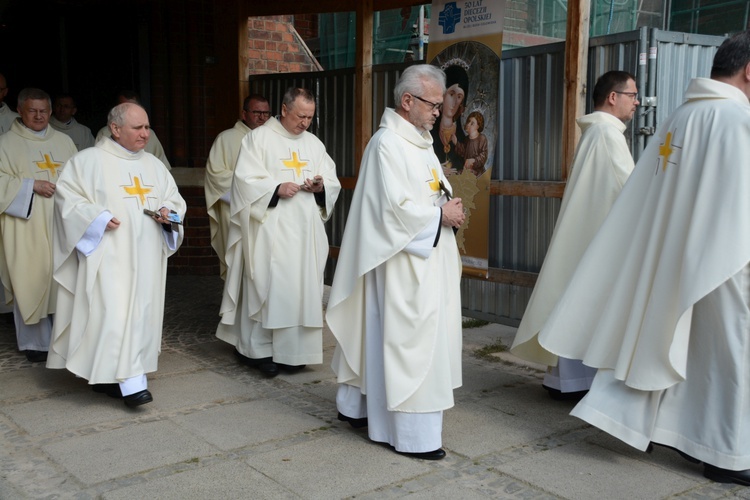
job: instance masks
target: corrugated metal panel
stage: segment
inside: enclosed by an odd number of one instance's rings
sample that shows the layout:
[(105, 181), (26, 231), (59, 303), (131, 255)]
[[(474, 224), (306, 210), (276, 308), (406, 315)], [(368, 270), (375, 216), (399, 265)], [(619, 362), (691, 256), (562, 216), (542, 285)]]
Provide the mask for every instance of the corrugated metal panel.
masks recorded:
[[(554, 181), (561, 180), (564, 58), (564, 43), (505, 50), (501, 61), (498, 94), (498, 142), (492, 179)], [(317, 73), (254, 76), (250, 81), (252, 91), (269, 96), (274, 110), (278, 110), (285, 89), (293, 85), (313, 89), (318, 97), (318, 110), (312, 131), (320, 137), (337, 165), (338, 175), (346, 177), (354, 176), (358, 166), (353, 164), (353, 131), (357, 113), (354, 108), (354, 70), (339, 70)], [(561, 202), (558, 198), (492, 197), (490, 205), (489, 267), (537, 273), (545, 257)], [(724, 38), (651, 30), (651, 37), (658, 50), (656, 71), (658, 86), (652, 84), (658, 98), (657, 110), (642, 108), (637, 112), (655, 114), (656, 125), (682, 102), (684, 90), (691, 77), (708, 75), (715, 50)], [(463, 308), (466, 315), (509, 324), (518, 324), (532, 292), (530, 288), (463, 278), (461, 286)], [(639, 59), (645, 61), (646, 30), (593, 38), (590, 42), (587, 88), (592, 90), (596, 79), (603, 72), (615, 69), (628, 71), (636, 75), (641, 95), (648, 94), (640, 82), (645, 82), (646, 65), (639, 66)], [(377, 66), (373, 68), (373, 131), (377, 130), (383, 110), (393, 104), (392, 89), (405, 64)], [(331, 244), (339, 246), (353, 192), (344, 190), (328, 226)], [(630, 125), (627, 134), (636, 151), (642, 144), (636, 134), (642, 125)], [(330, 262), (325, 273), (330, 283), (335, 262)]]
[(719, 45), (724, 41), (725, 37), (679, 33), (653, 29), (651, 34), (652, 44), (657, 47), (656, 69), (657, 67), (656, 95), (658, 99), (656, 110), (656, 126), (668, 117), (684, 100), (684, 93), (691, 79), (697, 77), (709, 77), (713, 59)]

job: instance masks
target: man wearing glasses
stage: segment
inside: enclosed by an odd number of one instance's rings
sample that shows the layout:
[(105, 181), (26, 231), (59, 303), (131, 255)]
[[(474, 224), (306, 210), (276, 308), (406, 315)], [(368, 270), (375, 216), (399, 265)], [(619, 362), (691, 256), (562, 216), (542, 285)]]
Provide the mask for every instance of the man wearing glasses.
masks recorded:
[(26, 88), (19, 93), (17, 109), (21, 117), (14, 121), (8, 132), (0, 136), (0, 230), (2, 237), (2, 250), (0, 260), (0, 275), (7, 300), (12, 300), (18, 347), (30, 362), (41, 362), (47, 359), (50, 341), (53, 315), (55, 311), (55, 286), (52, 278), (53, 270), (52, 218), (56, 183), (66, 161), (78, 151), (70, 137), (49, 127), (51, 104), (49, 95), (40, 89)]
[(592, 97), (594, 112), (577, 119), (582, 135), (575, 155), (569, 180), (566, 186), (554, 232), (536, 284), (515, 338), (512, 352), (520, 357), (550, 366), (542, 384), (553, 399), (580, 399), (591, 386), (596, 369), (585, 366), (581, 361), (555, 357), (540, 346), (537, 336), (544, 324), (590, 242), (607, 215), (634, 167), (632, 156), (623, 133), (626, 129), (625, 123), (631, 120), (639, 103), (634, 76), (624, 71), (611, 71), (601, 75), (594, 88)]
[(219, 258), (220, 264), (220, 274), (223, 280), (226, 275), (226, 262), (225, 258), (226, 244), (229, 229), (230, 191), (234, 170), (242, 139), (252, 130), (264, 124), (270, 118), (270, 105), (266, 98), (257, 94), (248, 96), (244, 100), (241, 115), (233, 127), (220, 133), (216, 138), (211, 148), (206, 165), (206, 170), (204, 186), (207, 209), (209, 216), (211, 239), (211, 244)]
[(443, 71), (433, 65), (412, 65), (404, 71), (394, 89), (395, 109), (386, 108), (377, 132), (370, 141), (365, 151), (345, 230), (325, 319), (338, 342), (332, 366), (340, 383), (337, 395), (338, 418), (356, 427), (367, 427), (370, 440), (390, 445), (397, 453), (424, 460), (438, 460), (447, 456), (442, 447), (443, 411), (454, 406), (453, 390), (462, 384), (461, 368), (462, 336), (460, 291), (461, 263), (453, 230), (464, 222), (463, 206), (459, 198), (451, 198), (451, 188), (433, 148), (430, 132), (437, 120), (444, 97), (446, 77)]

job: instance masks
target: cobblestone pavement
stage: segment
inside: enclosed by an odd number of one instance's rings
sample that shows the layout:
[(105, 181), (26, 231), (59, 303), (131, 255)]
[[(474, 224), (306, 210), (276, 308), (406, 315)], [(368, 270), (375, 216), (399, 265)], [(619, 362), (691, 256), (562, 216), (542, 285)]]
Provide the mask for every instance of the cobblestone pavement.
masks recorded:
[(190, 498), (424, 498), (591, 499), (678, 498), (683, 499), (750, 498), (750, 488), (712, 483), (701, 476), (702, 468), (684, 461), (671, 451), (657, 448), (652, 454), (638, 452), (568, 415), (573, 403), (552, 401), (541, 388), (542, 372), (506, 354), (477, 357), (479, 348), (511, 342), (515, 329), (494, 324), (464, 330), (464, 386), (456, 391), (456, 407), (445, 413), (444, 444), (449, 457), (436, 463), (405, 458), (368, 441), (365, 430), (355, 430), (336, 420), (334, 376), (329, 367), (334, 345), (330, 332), (324, 336), (325, 364), (268, 380), (235, 362), (231, 347), (215, 338), (222, 283), (218, 278), (171, 276), (168, 280), (168, 295), (159, 372), (148, 375), (155, 402), (130, 411), (121, 402), (92, 392), (83, 381), (62, 370), (49, 370), (39, 364), (33, 365), (17, 352), (12, 324), (0, 317), (0, 499), (33, 498), (77, 499)]

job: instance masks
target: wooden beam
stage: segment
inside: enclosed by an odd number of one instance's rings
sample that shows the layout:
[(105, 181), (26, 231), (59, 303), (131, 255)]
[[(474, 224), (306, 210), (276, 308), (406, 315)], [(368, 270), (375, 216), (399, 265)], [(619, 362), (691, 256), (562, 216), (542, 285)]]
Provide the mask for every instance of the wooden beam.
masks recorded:
[(562, 182), (546, 181), (509, 181), (505, 180), (499, 181), (493, 180), (490, 186), (490, 194), (498, 196), (514, 196), (533, 197), (562, 198), (566, 183)]
[(356, 20), (355, 91), (355, 109), (357, 109), (357, 118), (355, 122), (354, 139), (354, 159), (357, 173), (367, 143), (372, 135), (372, 117), (373, 111), (372, 88), (372, 72), (373, 56), (372, 52), (373, 38), (373, 0), (361, 0), (357, 3)]
[[(246, 16), (265, 16), (299, 14), (307, 14), (341, 12), (358, 12), (360, 0), (322, 0), (310, 1), (288, 0), (277, 0), (266, 2), (255, 0), (244, 0), (243, 10)], [(429, 2), (425, 0), (369, 0), (373, 11), (378, 11), (418, 6)]]
[(589, 39), (589, 22), (590, 0), (568, 0), (567, 5), (566, 46), (565, 51), (563, 133), (563, 145), (562, 181), (567, 180), (572, 162), (576, 146), (580, 137), (580, 132), (575, 122), (576, 118), (582, 116), (585, 112), (585, 86), (587, 71), (587, 62)]

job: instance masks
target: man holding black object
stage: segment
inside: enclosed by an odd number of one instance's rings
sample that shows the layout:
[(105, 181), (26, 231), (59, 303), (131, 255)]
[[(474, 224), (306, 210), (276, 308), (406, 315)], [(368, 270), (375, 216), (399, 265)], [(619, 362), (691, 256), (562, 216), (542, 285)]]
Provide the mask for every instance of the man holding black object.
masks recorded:
[(266, 376), (276, 376), (281, 369), (294, 373), (307, 364), (322, 364), (322, 308), (323, 276), (329, 249), (324, 223), (330, 217), (340, 190), (335, 165), (321, 141), (308, 131), (316, 106), (313, 94), (306, 89), (290, 88), (284, 95), (279, 119), (271, 118), (263, 125), (249, 132), (242, 141), (231, 190), (231, 213), (226, 255), (227, 271), (217, 337), (235, 346), (235, 354), (241, 363), (257, 369)]
[[(150, 135), (148, 118), (144, 109), (135, 103), (124, 103), (113, 108), (108, 119), (111, 136), (74, 156), (66, 165), (66, 175), (60, 177), (55, 200), (55, 279), (59, 286), (57, 301), (60, 312), (56, 318), (53, 339), (47, 364), (48, 368), (65, 368), (92, 384), (95, 391), (122, 398), (127, 406), (134, 407), (150, 402), (153, 398), (147, 387), (146, 374), (156, 371), (161, 342), (167, 259), (180, 245), (183, 235), (182, 226), (169, 219), (182, 220), (187, 207), (164, 163), (144, 150)], [(145, 209), (156, 213), (151, 216), (143, 213)]]
[(454, 406), (453, 390), (462, 384), (461, 366), (462, 338), (460, 289), (461, 263), (453, 229), (460, 227), (465, 218), (461, 198), (451, 198), (451, 187), (433, 150), (430, 132), (439, 114), (445, 90), (445, 74), (433, 65), (415, 65), (406, 69), (394, 88), (395, 109), (385, 109), (378, 131), (370, 141), (365, 151), (344, 234), (326, 316), (327, 322), (338, 342), (332, 366), (340, 383), (337, 396), (338, 418), (356, 427), (368, 426), (369, 439), (388, 444), (398, 453), (419, 459), (438, 460), (447, 456), (442, 447), (443, 411)]

